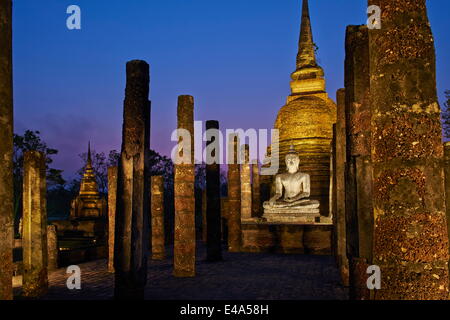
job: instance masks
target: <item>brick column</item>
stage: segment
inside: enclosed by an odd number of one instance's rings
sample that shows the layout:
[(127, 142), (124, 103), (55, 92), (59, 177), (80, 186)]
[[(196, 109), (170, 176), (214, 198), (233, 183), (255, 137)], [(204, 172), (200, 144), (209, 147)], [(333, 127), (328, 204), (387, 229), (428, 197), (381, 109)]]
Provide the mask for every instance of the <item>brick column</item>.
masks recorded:
[(108, 167), (108, 272), (114, 272), (114, 250), (115, 228), (115, 222), (116, 208), (117, 196), (116, 198), (117, 190), (117, 176), (118, 166)]
[(46, 293), (48, 289), (48, 260), (47, 237), (47, 220), (46, 197), (46, 171), (45, 156), (43, 153), (35, 151), (29, 151), (24, 154), (23, 200), (23, 265), (24, 269), (23, 280), (23, 295), (27, 297), (39, 297)]
[(151, 176), (151, 222), (152, 232), (152, 260), (161, 260), (165, 259), (165, 242), (164, 219), (164, 180), (163, 176)]
[(242, 157), (242, 161), (240, 173), (241, 191), (241, 220), (244, 221), (252, 218), (252, 201), (251, 174), (252, 168), (249, 159), (249, 145), (243, 145), (241, 151)]
[(228, 248), (229, 252), (239, 252), (241, 249), (242, 240), (241, 229), (241, 193), (240, 170), (240, 166), (238, 162), (238, 157), (239, 147), (238, 136), (231, 135), (229, 139), (229, 150), (233, 150), (234, 157), (228, 160), (232, 163), (228, 163), (228, 202), (227, 200), (228, 208)]
[(346, 151), (346, 137), (345, 114), (345, 89), (341, 89), (337, 91), (337, 121), (335, 129), (335, 156), (333, 166), (334, 171), (335, 205), (334, 211), (336, 226), (336, 249), (342, 282), (345, 286), (349, 286), (349, 268), (346, 249), (346, 231), (345, 208), (345, 173)]
[(251, 164), (252, 176), (252, 187), (251, 191), (252, 197), (252, 217), (260, 217), (262, 208), (261, 210), (260, 189), (260, 181), (259, 166), (257, 161), (256, 159), (252, 165)]
[(150, 103), (148, 99), (149, 89), (149, 65), (144, 61), (134, 60), (127, 63), (127, 74), (126, 91), (124, 105), (124, 119), (122, 135), (122, 149), (118, 168), (117, 189), (117, 198), (115, 224), (115, 245), (114, 258), (115, 280), (115, 299), (128, 299), (133, 298), (140, 299), (144, 298), (144, 289), (147, 279), (147, 262), (150, 238), (148, 215), (149, 209), (149, 184), (150, 180), (148, 174), (148, 154), (150, 138)]
[(221, 219), (222, 227), (221, 225), (222, 240), (227, 243), (227, 247), (228, 245), (228, 220), (229, 214), (228, 197), (223, 197), (220, 199), (221, 213)]
[(205, 189), (206, 190), (202, 190), (201, 202), (202, 222), (202, 241), (206, 243), (207, 241), (207, 190)]
[[(174, 276), (179, 277), (195, 277), (196, 245), (195, 214), (195, 196), (194, 192), (195, 176), (194, 153), (194, 97), (185, 95), (178, 98), (178, 108), (177, 112), (178, 118), (178, 129), (184, 129), (189, 132), (191, 139), (191, 152), (188, 163), (175, 164), (175, 223), (174, 246)], [(178, 154), (179, 158), (184, 155)]]
[[(447, 224), (447, 228), (449, 239), (450, 242), (450, 142), (446, 142), (445, 144), (444, 142), (444, 165), (445, 187), (445, 198), (446, 212)], [(449, 247), (449, 260), (450, 258), (450, 245)]]
[(346, 171), (345, 196), (347, 255), (349, 259), (350, 297), (354, 299), (370, 299), (370, 293), (367, 288), (367, 266), (372, 262), (373, 225), (372, 190), (371, 137), (371, 107), (368, 99), (370, 86), (368, 30), (366, 26), (348, 26), (346, 35), (345, 86), (345, 103), (346, 157)]
[[(221, 240), (222, 236), (221, 223), (221, 210), (220, 187), (220, 160), (221, 158), (219, 141), (215, 138), (207, 142), (207, 148), (214, 148), (214, 154), (208, 155), (214, 158), (206, 162), (211, 163), (206, 165), (206, 196), (207, 200), (206, 207), (207, 251), (207, 261), (218, 261), (222, 259), (222, 255)], [(206, 130), (219, 130), (219, 121), (206, 121)]]
[(376, 292), (375, 299), (448, 299), (448, 243), (444, 188), (442, 131), (436, 87), (436, 68), (434, 42), (427, 14), (425, 0), (370, 0), (369, 5), (379, 5), (382, 13), (382, 28), (378, 30), (369, 30), (370, 60), (370, 100), (372, 107), (372, 143), (374, 191), (373, 198), (375, 217), (373, 263), (380, 266), (382, 274), (381, 290)]
[(0, 1), (0, 105), (0, 198), (1, 203), (0, 210), (0, 300), (9, 300), (13, 299), (12, 281), (13, 271), (13, 255), (14, 227), (13, 214), (14, 210), (13, 201), (13, 164), (12, 160), (13, 154), (13, 93), (12, 70), (12, 4), (11, 0)]

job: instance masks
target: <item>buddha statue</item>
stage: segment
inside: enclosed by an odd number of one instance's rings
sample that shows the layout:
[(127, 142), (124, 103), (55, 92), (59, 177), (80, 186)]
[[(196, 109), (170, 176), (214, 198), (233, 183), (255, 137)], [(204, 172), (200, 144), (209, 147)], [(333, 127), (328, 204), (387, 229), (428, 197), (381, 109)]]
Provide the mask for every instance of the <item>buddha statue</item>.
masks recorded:
[(285, 157), (287, 172), (275, 175), (275, 195), (268, 201), (264, 202), (264, 217), (268, 220), (276, 220), (294, 222), (300, 218), (310, 218), (301, 220), (313, 222), (315, 218), (320, 216), (319, 206), (320, 202), (316, 200), (310, 200), (310, 175), (299, 171), (300, 157), (291, 144), (290, 150)]

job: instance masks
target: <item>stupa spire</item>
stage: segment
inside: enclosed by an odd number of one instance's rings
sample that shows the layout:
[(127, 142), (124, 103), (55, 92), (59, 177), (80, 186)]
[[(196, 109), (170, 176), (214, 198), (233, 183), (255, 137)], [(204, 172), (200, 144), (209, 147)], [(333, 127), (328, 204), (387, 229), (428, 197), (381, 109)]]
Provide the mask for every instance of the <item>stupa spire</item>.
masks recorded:
[(315, 49), (315, 45), (313, 41), (311, 22), (309, 11), (309, 5), (308, 0), (303, 0), (301, 24), (299, 42), (299, 46), (296, 63), (296, 70), (291, 75), (291, 95), (287, 100), (296, 99), (300, 95), (321, 93), (325, 93), (325, 82), (323, 69), (316, 63)]
[(315, 46), (313, 40), (312, 30), (310, 17), (309, 10), (309, 5), (308, 0), (303, 0), (302, 10), (301, 27), (299, 41), (299, 48), (297, 58), (297, 70), (306, 67), (313, 67), (317, 66), (315, 54)]
[(87, 167), (92, 167), (91, 151), (90, 144), (90, 140), (88, 143), (88, 154), (87, 163)]
[(93, 197), (98, 198), (99, 193), (98, 192), (98, 188), (94, 171), (92, 164), (91, 151), (90, 142), (89, 140), (88, 147), (88, 151), (87, 160), (83, 176), (80, 187), (80, 191), (79, 196), (84, 197)]

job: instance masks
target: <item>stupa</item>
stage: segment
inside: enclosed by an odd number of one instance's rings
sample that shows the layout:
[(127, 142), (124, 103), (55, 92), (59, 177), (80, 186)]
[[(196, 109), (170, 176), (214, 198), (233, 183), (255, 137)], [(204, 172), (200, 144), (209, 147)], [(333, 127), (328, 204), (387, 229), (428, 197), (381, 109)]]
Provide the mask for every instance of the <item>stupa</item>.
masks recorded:
[(89, 143), (87, 161), (81, 182), (78, 196), (71, 202), (70, 215), (68, 220), (53, 221), (52, 224), (56, 226), (58, 238), (59, 256), (59, 261), (60, 265), (67, 265), (106, 257), (107, 215), (107, 201), (99, 194), (96, 178), (92, 164), (91, 152)]
[(90, 148), (90, 144), (89, 142), (88, 151), (88, 156), (84, 174), (81, 181), (79, 195), (71, 203), (70, 219), (85, 219), (98, 218), (106, 216), (106, 200), (100, 196), (96, 179), (92, 165), (91, 153)]
[[(263, 167), (275, 167), (278, 162), (279, 170), (271, 175), (261, 175), (260, 180), (261, 188), (260, 192), (263, 202), (263, 216), (245, 220), (241, 223), (242, 237), (242, 250), (246, 252), (265, 252), (323, 254), (329, 255), (332, 251), (333, 226), (329, 210), (330, 163), (331, 153), (330, 146), (333, 135), (332, 127), (336, 120), (336, 104), (327, 96), (323, 69), (317, 64), (310, 20), (308, 1), (303, 0), (301, 28), (296, 68), (291, 77), (291, 92), (286, 103), (279, 111), (274, 127), (279, 130), (279, 141), (273, 140)], [(279, 154), (270, 153), (279, 147)]]
[(296, 65), (296, 70), (292, 73), (290, 82), (291, 92), (287, 99), (286, 105), (281, 108), (275, 121), (274, 128), (279, 130), (279, 156), (272, 155), (271, 160), (279, 162), (279, 172), (284, 172), (286, 167), (284, 159), (289, 152), (291, 144), (299, 153), (301, 171), (309, 174), (311, 178), (311, 199), (320, 201), (321, 215), (325, 217), (329, 215), (330, 151), (330, 144), (333, 136), (332, 127), (336, 120), (336, 105), (328, 96), (325, 87), (324, 71), (317, 63), (311, 25), (308, 0), (303, 0), (301, 28)]

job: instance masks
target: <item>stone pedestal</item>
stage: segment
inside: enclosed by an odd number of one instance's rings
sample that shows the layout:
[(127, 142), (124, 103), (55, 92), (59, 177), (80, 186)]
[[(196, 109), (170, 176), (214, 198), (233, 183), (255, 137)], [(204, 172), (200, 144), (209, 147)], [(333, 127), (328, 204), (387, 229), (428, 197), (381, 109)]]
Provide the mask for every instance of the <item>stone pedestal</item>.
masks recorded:
[(12, 4), (11, 0), (0, 1), (0, 105), (0, 196), (1, 201), (0, 212), (0, 300), (9, 300), (13, 299), (12, 281), (13, 271), (13, 250), (14, 228), (13, 213), (14, 209), (13, 202), (13, 163), (12, 159), (13, 155), (13, 93), (12, 70)]
[(43, 153), (35, 151), (29, 151), (24, 154), (23, 200), (23, 264), (24, 268), (23, 283), (23, 295), (27, 297), (39, 297), (46, 293), (48, 289), (48, 260), (47, 237), (46, 181), (46, 166), (45, 162), (46, 158)]
[(271, 223), (265, 222), (255, 219), (255, 222), (244, 222), (242, 225), (242, 233), (243, 237), (242, 252), (250, 252), (259, 253), (264, 252), (288, 254), (303, 254), (326, 255), (331, 255), (333, 227), (331, 224), (291, 224)]
[(152, 176), (151, 179), (151, 216), (152, 238), (151, 249), (152, 247), (152, 260), (161, 260), (165, 259), (165, 243), (164, 220), (164, 181), (163, 176)]
[(116, 194), (117, 196), (117, 172), (118, 168), (116, 166), (108, 168), (108, 272), (114, 272), (114, 259), (115, 227), (116, 205), (117, 199)]
[(149, 252), (150, 232), (149, 227), (148, 214), (150, 210), (149, 205), (149, 198), (148, 153), (150, 146), (150, 103), (148, 99), (149, 89), (149, 66), (145, 61), (134, 60), (127, 63), (126, 71), (127, 77), (124, 107), (124, 121), (123, 126), (121, 155), (118, 168), (117, 189), (117, 198), (115, 224), (115, 246), (114, 257), (115, 279), (115, 289), (114, 293), (116, 299), (144, 299), (144, 289), (147, 279), (147, 260)]
[(320, 222), (320, 208), (305, 208), (301, 209), (289, 208), (277, 208), (275, 209), (265, 209), (263, 218), (268, 222), (281, 223), (311, 223)]
[[(196, 245), (195, 214), (195, 196), (194, 192), (195, 176), (194, 153), (194, 100), (192, 96), (183, 95), (178, 97), (178, 108), (177, 112), (178, 120), (178, 129), (183, 129), (189, 132), (191, 139), (191, 149), (186, 163), (175, 164), (175, 177), (174, 181), (175, 195), (175, 223), (174, 246), (174, 276), (179, 277), (195, 277)], [(177, 157), (182, 160), (183, 156), (181, 149)]]

